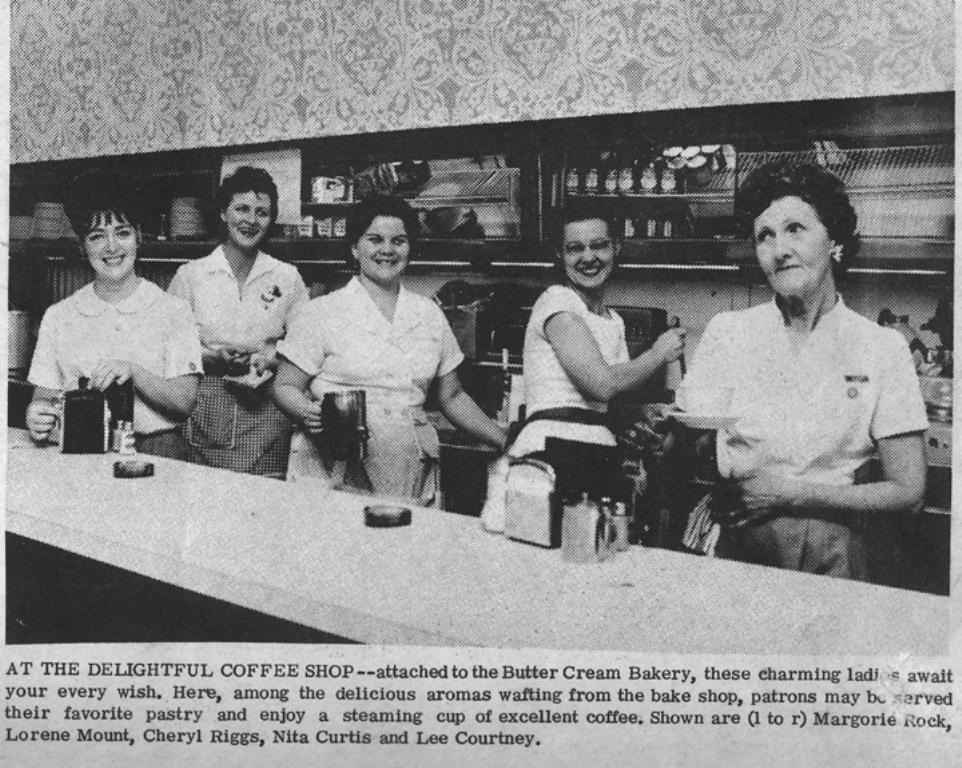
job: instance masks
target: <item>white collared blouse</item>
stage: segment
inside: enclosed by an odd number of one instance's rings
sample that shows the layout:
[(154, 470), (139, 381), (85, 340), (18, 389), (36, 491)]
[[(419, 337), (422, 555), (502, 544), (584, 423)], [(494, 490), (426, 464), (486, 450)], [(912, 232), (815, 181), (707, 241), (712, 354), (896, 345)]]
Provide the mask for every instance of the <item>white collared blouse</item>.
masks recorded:
[[(96, 296), (92, 282), (49, 308), (44, 314), (28, 378), (33, 385), (54, 390), (76, 389), (79, 377), (88, 377), (102, 359), (121, 359), (136, 363), (157, 376), (168, 378), (202, 373), (201, 349), (196, 326), (189, 308), (185, 302), (166, 293), (151, 281), (141, 279), (133, 295), (115, 304), (109, 303)], [(135, 403), (135, 431), (141, 434), (151, 434), (175, 428), (176, 424), (137, 397)]]
[(383, 316), (366, 290), (357, 278), (353, 278), (345, 287), (331, 294), (310, 301), (297, 315), (285, 339), (278, 343), (278, 353), (315, 378), (314, 392), (362, 387), (368, 391), (369, 397), (397, 399), (402, 406), (415, 407), (422, 405), (427, 391), (434, 379), (455, 370), (464, 358), (442, 310), (432, 301), (401, 287), (392, 322)]
[(243, 286), (239, 286), (222, 247), (218, 246), (212, 253), (201, 259), (182, 265), (177, 271), (168, 288), (168, 292), (187, 301), (191, 306), (198, 325), (201, 342), (207, 349), (216, 350), (225, 347), (249, 352), (258, 351), (283, 337), (292, 313), (308, 299), (308, 292), (297, 268), (259, 251)]
[[(717, 432), (718, 468), (723, 477), (745, 478), (761, 467), (781, 475), (829, 485), (850, 485), (858, 468), (873, 455), (878, 439), (927, 430), (928, 420), (908, 346), (898, 331), (881, 327), (848, 308), (839, 297), (837, 304), (823, 315), (800, 348), (792, 348), (781, 311), (774, 300), (749, 309), (718, 314), (709, 323), (698, 345), (684, 386), (732, 388), (731, 414), (739, 417), (735, 424)], [(685, 406), (683, 387), (679, 405)]]

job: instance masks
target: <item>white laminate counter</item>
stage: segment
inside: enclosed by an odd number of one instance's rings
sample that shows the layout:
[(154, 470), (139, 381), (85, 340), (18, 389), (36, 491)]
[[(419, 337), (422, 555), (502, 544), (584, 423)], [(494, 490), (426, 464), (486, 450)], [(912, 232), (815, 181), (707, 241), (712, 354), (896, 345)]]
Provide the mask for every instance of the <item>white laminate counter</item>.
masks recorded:
[(54, 448), (35, 448), (21, 431), (10, 430), (7, 459), (7, 531), (280, 618), (367, 643), (722, 653), (944, 654), (949, 630), (948, 598), (639, 547), (600, 564), (574, 565), (561, 561), (560, 552), (517, 543), (483, 531), (477, 519), (416, 507), (410, 528), (372, 529), (363, 526), (364, 497), (154, 458), (155, 477), (121, 481), (112, 477), (113, 456), (63, 456)]

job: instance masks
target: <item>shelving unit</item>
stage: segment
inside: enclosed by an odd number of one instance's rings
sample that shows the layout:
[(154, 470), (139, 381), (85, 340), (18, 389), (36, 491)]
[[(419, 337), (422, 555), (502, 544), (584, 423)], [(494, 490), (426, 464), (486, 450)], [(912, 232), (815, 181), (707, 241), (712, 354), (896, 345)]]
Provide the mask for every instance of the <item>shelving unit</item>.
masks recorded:
[[(762, 281), (749, 241), (737, 238), (732, 217), (737, 189), (747, 173), (764, 162), (779, 158), (822, 162), (844, 178), (864, 223), (862, 252), (848, 279), (864, 283), (909, 281), (924, 288), (943, 286), (954, 277), (953, 219), (954, 183), (953, 115), (951, 95), (933, 94), (919, 97), (713, 108), (491, 126), (475, 126), (283, 142), (255, 149), (299, 148), (302, 154), (301, 211), (308, 215), (343, 215), (351, 203), (342, 201), (319, 203), (310, 201), (312, 175), (359, 173), (383, 163), (430, 161), (432, 178), (401, 190), (416, 207), (482, 210), (483, 206), (509, 206), (518, 223), (508, 237), (423, 237), (411, 267), (412, 273), (452, 272), (492, 279), (543, 279), (552, 265), (549, 226), (553, 212), (575, 198), (624, 217), (632, 212), (693, 213), (697, 231), (665, 237), (627, 237), (621, 254), (621, 276), (754, 285)], [(171, 197), (198, 191), (213, 196), (222, 156), (252, 148), (229, 147), (134, 156), (11, 166), (11, 214), (30, 216), (37, 201), (56, 199), (70, 179), (92, 164), (135, 175), (147, 191), (151, 206), (139, 258), (156, 275), (211, 252), (216, 241), (155, 241), (160, 215), (168, 212)], [(698, 141), (731, 142), (738, 150), (736, 164), (700, 178), (698, 188), (660, 193), (568, 194), (564, 184), (568, 158), (607, 149), (622, 150)], [(340, 238), (273, 239), (268, 248), (277, 257), (294, 262), (313, 279), (346, 271), (344, 244)], [(30, 280), (27, 290), (36, 293), (37, 259), (59, 266), (77, 244), (57, 241), (28, 241), (11, 247), (11, 295)], [(503, 158), (506, 167), (458, 167), (442, 158), (482, 157)], [(923, 223), (921, 230), (898, 221), (888, 229), (874, 226), (886, 211), (907, 211), (908, 216)], [(458, 186), (456, 195), (444, 190), (444, 178)], [(826, 149), (823, 142), (835, 138), (840, 146)]]

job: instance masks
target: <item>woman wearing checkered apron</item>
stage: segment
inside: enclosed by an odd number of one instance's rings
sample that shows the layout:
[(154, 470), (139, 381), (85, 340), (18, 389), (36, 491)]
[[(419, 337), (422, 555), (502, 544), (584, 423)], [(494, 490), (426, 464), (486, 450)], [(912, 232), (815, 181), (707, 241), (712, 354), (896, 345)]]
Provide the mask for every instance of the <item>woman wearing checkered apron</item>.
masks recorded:
[[(358, 274), (343, 289), (311, 301), (299, 312), (285, 339), (278, 344), (280, 363), (274, 389), (276, 402), (301, 428), (292, 441), (288, 480), (312, 481), (428, 503), (434, 499), (437, 485), (438, 442), (436, 432), (426, 419), (423, 406), (427, 391), (436, 380), (441, 410), (452, 423), (486, 443), (502, 449), (507, 436), (462, 389), (455, 370), (464, 359), (446, 319), (437, 304), (404, 288), (401, 280), (420, 229), (417, 216), (407, 203), (396, 197), (377, 196), (356, 204), (347, 221), (347, 238)], [(367, 455), (360, 465), (343, 467), (332, 461), (324, 439), (320, 400), (326, 392), (364, 389), (368, 432)]]
[(296, 268), (275, 259), (259, 250), (277, 216), (277, 187), (264, 169), (243, 167), (223, 181), (216, 198), (226, 230), (226, 240), (205, 258), (180, 266), (169, 287), (169, 292), (188, 301), (198, 322), (203, 351), (204, 376), (201, 383), (197, 406), (184, 427), (190, 462), (283, 479), (286, 472), (290, 438), (290, 424), (268, 396), (267, 373), (277, 368), (276, 343), (284, 334), (293, 311), (308, 300), (307, 288)]

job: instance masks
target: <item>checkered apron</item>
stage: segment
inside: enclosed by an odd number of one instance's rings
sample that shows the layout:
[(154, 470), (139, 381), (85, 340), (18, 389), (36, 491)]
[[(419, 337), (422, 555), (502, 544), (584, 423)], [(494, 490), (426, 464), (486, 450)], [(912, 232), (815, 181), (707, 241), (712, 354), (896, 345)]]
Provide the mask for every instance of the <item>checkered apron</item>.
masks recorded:
[(190, 462), (242, 472), (284, 479), (287, 470), (291, 426), (289, 421), (268, 396), (266, 386), (254, 391), (225, 383), (221, 377), (205, 376), (201, 380), (197, 405), (185, 425), (188, 458)]

